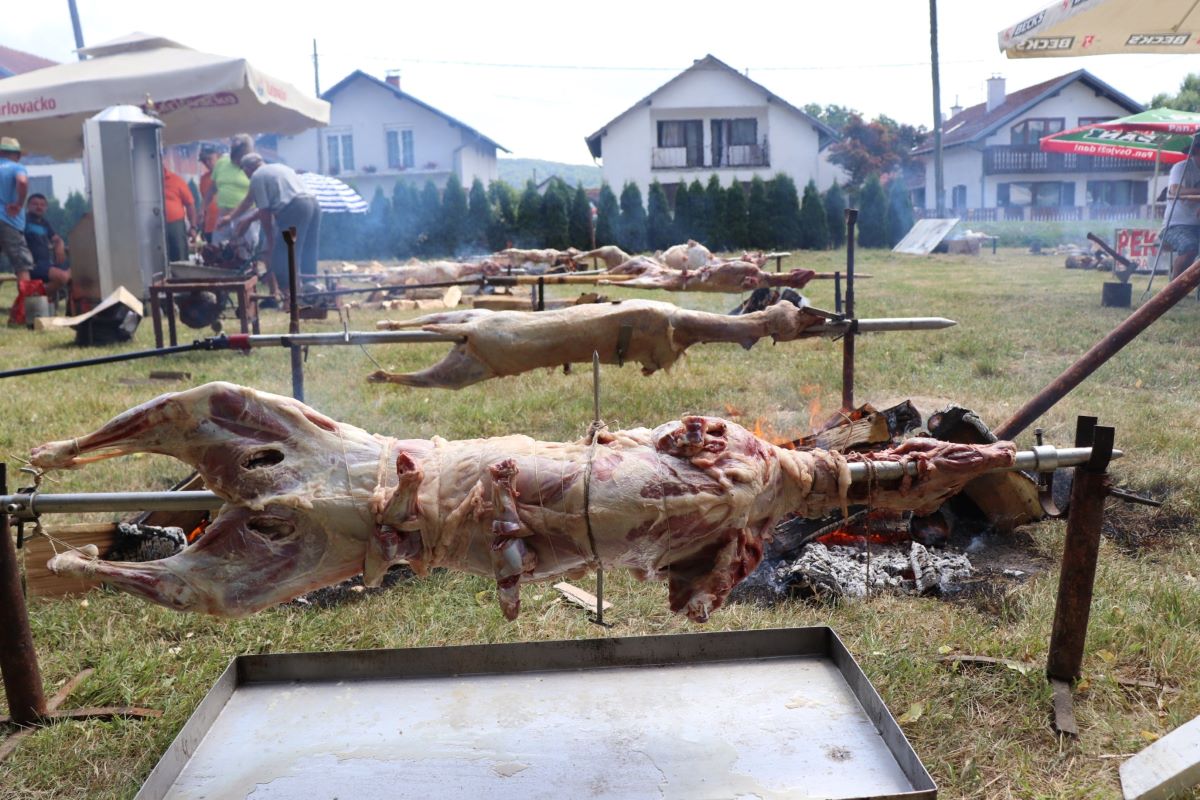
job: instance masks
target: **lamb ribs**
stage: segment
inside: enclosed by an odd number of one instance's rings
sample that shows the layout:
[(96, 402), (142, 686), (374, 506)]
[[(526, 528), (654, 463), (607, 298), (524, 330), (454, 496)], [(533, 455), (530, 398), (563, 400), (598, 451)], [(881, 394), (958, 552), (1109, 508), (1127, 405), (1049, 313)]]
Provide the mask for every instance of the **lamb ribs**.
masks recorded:
[(857, 458), (917, 461), (921, 468), (916, 479), (866, 486), (851, 483), (847, 458), (834, 452), (785, 450), (769, 444), (737, 425), (718, 418), (690, 416), (649, 429), (597, 432), (594, 441), (543, 442), (519, 435), (461, 441), (402, 439), (378, 436), (328, 418), (294, 400), (226, 383), (213, 383), (160, 397), (121, 414), (93, 433), (36, 447), (31, 460), (41, 468), (70, 468), (103, 458), (139, 452), (170, 454), (198, 470), (208, 486), (226, 502), (202, 538), (173, 557), (146, 563), (108, 562), (69, 550), (48, 564), (58, 574), (92, 576), (167, 607), (228, 616), (246, 615), (362, 572), (367, 585), (378, 585), (390, 565), (407, 562), (419, 575), (439, 566), (495, 578), (504, 616), (516, 618), (521, 583), (581, 575), (595, 567), (630, 569), (638, 578), (667, 580), (670, 608), (700, 623), (722, 605), (730, 590), (756, 567), (777, 521), (788, 512), (813, 518), (867, 499), (881, 507), (923, 509), (944, 499), (981, 472), (1013, 463), (1011, 443), (976, 446), (914, 439), (893, 450)]

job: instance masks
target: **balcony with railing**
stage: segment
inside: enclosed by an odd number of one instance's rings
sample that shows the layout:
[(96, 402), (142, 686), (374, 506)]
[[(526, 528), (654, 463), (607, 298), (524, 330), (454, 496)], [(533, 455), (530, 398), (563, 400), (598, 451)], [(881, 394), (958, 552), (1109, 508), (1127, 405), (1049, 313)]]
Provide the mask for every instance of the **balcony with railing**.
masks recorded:
[(1063, 153), (1045, 152), (1038, 149), (1023, 146), (998, 145), (986, 147), (983, 152), (983, 171), (985, 175), (1008, 174), (1025, 174), (1059, 172), (1097, 173), (1102, 172), (1152, 171), (1155, 163), (1124, 159)]
[(765, 138), (761, 144), (713, 146), (706, 148), (698, 146), (684, 147), (651, 147), (651, 170), (677, 170), (694, 169), (701, 170), (770, 167), (770, 162), (768, 145)]
[[(1044, 222), (1058, 222), (1091, 220), (1110, 221), (1162, 219), (1162, 204), (1140, 204), (1133, 205), (1049, 206), (1007, 206), (987, 208), (946, 208), (945, 216), (957, 217), (966, 222), (1025, 221)], [(915, 218), (933, 218), (938, 215), (935, 209), (914, 208)]]

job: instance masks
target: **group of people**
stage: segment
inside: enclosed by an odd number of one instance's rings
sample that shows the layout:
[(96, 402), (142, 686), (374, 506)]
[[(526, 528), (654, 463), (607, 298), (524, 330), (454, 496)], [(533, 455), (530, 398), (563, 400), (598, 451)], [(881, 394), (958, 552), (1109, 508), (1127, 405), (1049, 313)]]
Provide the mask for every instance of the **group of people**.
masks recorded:
[[(255, 150), (252, 137), (245, 133), (232, 136), (227, 154), (214, 144), (201, 145), (199, 159), (205, 170), (201, 178), (199, 208), (185, 179), (163, 166), (163, 192), (167, 255), (170, 262), (187, 260), (190, 238), (198, 232), (208, 243), (252, 237), (261, 225), (262, 257), (268, 266), (266, 283), (274, 296), (286, 289), (288, 277), (287, 250), (281, 232), (296, 228), (295, 248), (298, 271), (305, 275), (316, 274), (321, 212), (316, 200), (295, 171), (283, 164), (267, 164)], [(21, 162), (21, 144), (13, 137), (1, 137), (0, 142), (0, 253), (6, 256), (19, 280), (41, 280), (48, 294), (53, 295), (71, 280), (63, 239), (45, 218), (49, 202), (44, 195), (29, 192), (28, 174)]]
[(0, 250), (8, 259), (20, 281), (41, 280), (48, 294), (53, 295), (68, 283), (70, 278), (64, 242), (46, 218), (48, 199), (40, 193), (30, 193), (27, 172), (21, 162), (21, 144), (14, 137), (0, 137)]

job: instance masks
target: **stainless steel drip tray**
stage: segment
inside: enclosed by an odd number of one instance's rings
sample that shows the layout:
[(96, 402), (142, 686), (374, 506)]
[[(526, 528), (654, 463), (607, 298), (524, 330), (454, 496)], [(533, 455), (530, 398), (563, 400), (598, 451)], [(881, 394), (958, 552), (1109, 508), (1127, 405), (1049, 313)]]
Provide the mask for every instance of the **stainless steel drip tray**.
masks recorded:
[(197, 709), (137, 795), (144, 800), (164, 798), (518, 798), (528, 800), (575, 798), (738, 798), (935, 798), (936, 787), (876, 693), (831, 628), (810, 628), (433, 648), (246, 656), (236, 658)]

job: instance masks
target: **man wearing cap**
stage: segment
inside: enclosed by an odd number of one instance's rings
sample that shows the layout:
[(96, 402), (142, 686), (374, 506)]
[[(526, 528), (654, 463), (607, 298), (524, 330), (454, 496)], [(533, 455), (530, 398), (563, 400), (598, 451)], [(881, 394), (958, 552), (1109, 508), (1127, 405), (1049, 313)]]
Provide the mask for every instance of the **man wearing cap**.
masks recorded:
[(1193, 137), (1187, 160), (1176, 163), (1171, 169), (1167, 189), (1168, 203), (1164, 216), (1165, 226), (1160, 235), (1160, 247), (1173, 251), (1171, 275), (1172, 280), (1185, 270), (1196, 258), (1200, 248), (1200, 133)]
[(317, 271), (317, 258), (319, 238), (320, 210), (315, 199), (294, 170), (283, 164), (266, 164), (258, 153), (249, 153), (239, 162), (249, 181), (249, 194), (231, 216), (234, 220), (240, 217), (252, 203), (258, 208), (257, 212), (241, 220), (234, 236), (240, 236), (256, 220), (261, 220), (266, 232), (267, 254), (270, 271), (281, 287), (287, 287), (288, 273), (286, 246), (282, 239), (282, 231), (294, 227), (296, 231), (295, 249), (298, 273), (302, 275), (315, 275)]
[(25, 239), (25, 205), (28, 192), (28, 179), (25, 167), (20, 163), (21, 151), (20, 143), (14, 137), (0, 137), (0, 253), (6, 255), (20, 281), (27, 280), (34, 261)]

